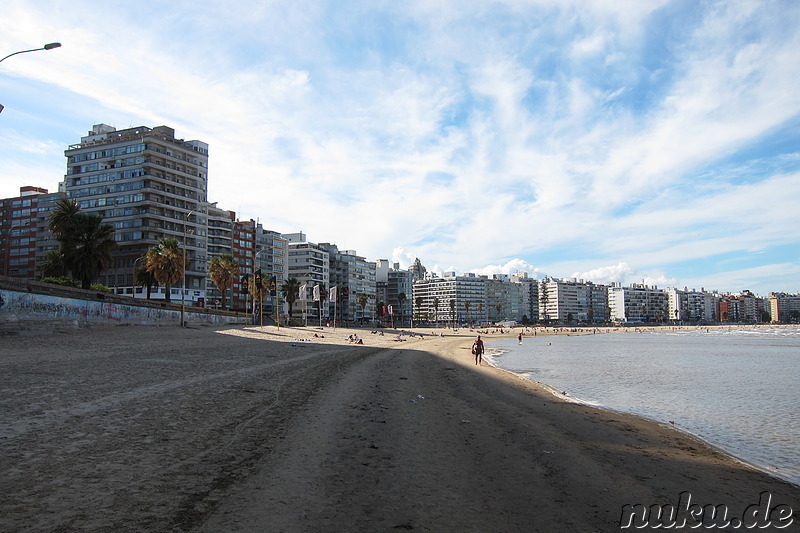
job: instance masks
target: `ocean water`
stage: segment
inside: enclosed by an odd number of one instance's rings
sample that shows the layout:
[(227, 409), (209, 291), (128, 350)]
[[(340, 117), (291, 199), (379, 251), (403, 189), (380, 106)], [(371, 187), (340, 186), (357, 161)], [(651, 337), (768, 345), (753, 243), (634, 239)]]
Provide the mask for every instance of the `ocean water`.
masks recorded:
[(656, 332), (615, 332), (592, 335), (526, 336), (520, 346), (515, 338), (487, 342), (487, 359), (491, 364), (566, 392), (573, 399), (593, 405), (644, 416), (660, 422), (674, 421), (676, 427), (693, 434), (745, 461), (793, 483), (800, 484), (800, 328), (761, 328), (660, 331)]

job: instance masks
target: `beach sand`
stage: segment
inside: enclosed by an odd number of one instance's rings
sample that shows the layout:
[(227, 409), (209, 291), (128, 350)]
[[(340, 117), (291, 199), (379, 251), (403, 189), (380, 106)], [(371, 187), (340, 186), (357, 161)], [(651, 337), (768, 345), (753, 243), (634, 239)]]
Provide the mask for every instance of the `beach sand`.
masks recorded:
[[(756, 470), (667, 425), (569, 402), (537, 384), (486, 365), (476, 366), (469, 349), (475, 332), (445, 332), (445, 337), (383, 337), (368, 330), (256, 327), (117, 327), (0, 338), (0, 531), (347, 531), (617, 531), (625, 504), (677, 505), (682, 492), (691, 494), (691, 503), (728, 506), (728, 518), (738, 518), (767, 491), (773, 508), (782, 503), (794, 511), (790, 532), (800, 525), (800, 489)], [(346, 341), (352, 333), (364, 339), (361, 346)]]

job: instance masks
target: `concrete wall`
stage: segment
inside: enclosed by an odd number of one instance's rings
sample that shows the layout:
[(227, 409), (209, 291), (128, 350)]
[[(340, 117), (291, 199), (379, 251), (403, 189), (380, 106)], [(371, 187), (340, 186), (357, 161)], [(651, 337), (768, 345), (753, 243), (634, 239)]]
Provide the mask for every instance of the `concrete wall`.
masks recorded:
[[(97, 325), (180, 325), (181, 305), (155, 301), (137, 300), (127, 297), (63, 287), (45, 283), (24, 281), (0, 277), (0, 332), (7, 334), (31, 330), (76, 328)], [(245, 316), (240, 313), (219, 311), (187, 306), (184, 311), (187, 325), (210, 325), (241, 324), (245, 323)]]

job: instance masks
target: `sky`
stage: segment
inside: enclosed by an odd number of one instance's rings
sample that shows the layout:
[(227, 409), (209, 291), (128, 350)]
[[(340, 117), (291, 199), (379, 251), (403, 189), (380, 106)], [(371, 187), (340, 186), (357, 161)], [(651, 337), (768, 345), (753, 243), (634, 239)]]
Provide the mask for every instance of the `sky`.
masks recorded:
[(0, 28), (0, 56), (58, 41), (62, 48), (16, 55), (0, 63), (0, 198), (14, 197), (26, 184), (56, 190), (67, 168), (63, 151), (100, 122), (118, 128), (170, 125), (178, 137), (210, 144), (208, 200), (282, 233), (304, 232), (311, 242), (332, 242), (371, 260), (388, 259), (406, 268), (417, 256), (430, 271), (487, 274), (526, 272), (534, 278), (552, 277), (725, 291), (800, 293), (800, 1), (483, 0), (300, 0), (128, 2), (4, 0)]

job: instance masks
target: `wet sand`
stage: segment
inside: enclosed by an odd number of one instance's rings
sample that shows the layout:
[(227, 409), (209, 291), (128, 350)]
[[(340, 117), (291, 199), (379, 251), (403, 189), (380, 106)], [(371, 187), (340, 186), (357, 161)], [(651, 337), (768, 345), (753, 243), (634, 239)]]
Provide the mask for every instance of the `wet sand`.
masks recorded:
[[(728, 506), (728, 518), (738, 517), (765, 492), (772, 494), (772, 508), (781, 503), (793, 508), (794, 523), (783, 532), (798, 527), (800, 489), (749, 467), (666, 425), (568, 402), (540, 386), (488, 366), (475, 366), (469, 349), (474, 334), (468, 331), (399, 341), (364, 330), (259, 327), (235, 328), (109, 327), (33, 336), (3, 337), (0, 346), (0, 531), (616, 531), (626, 504), (677, 505), (681, 493), (691, 493), (692, 503)], [(362, 336), (363, 346), (347, 342), (351, 334)]]

